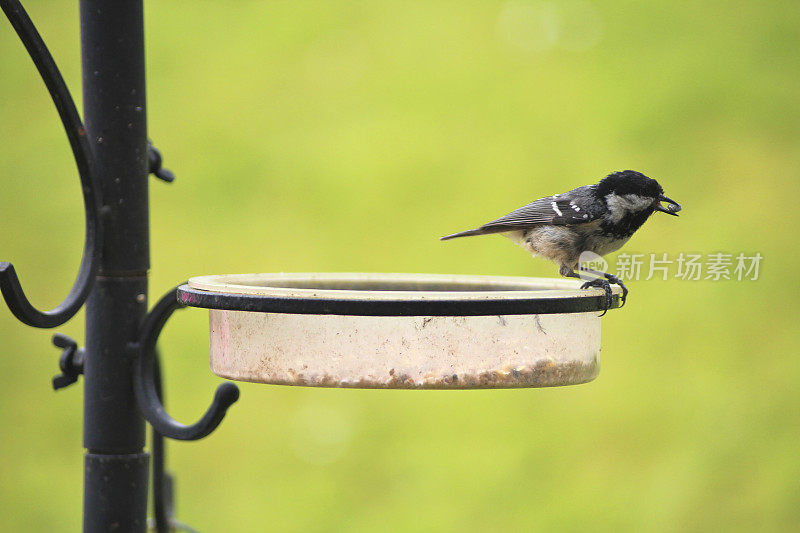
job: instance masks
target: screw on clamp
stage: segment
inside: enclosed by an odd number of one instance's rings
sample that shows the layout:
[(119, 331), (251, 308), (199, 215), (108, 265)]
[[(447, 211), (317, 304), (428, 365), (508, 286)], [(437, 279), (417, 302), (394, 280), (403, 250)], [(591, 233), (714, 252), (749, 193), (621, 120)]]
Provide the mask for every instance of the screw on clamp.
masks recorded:
[(148, 150), (149, 172), (158, 178), (166, 182), (172, 182), (176, 179), (174, 173), (169, 170), (161, 167), (163, 159), (159, 150), (153, 145), (152, 141), (148, 141)]
[(55, 346), (63, 349), (59, 362), (59, 366), (62, 372), (60, 375), (54, 376), (52, 382), (54, 390), (66, 387), (76, 382), (79, 375), (83, 373), (84, 352), (84, 348), (78, 348), (76, 341), (65, 335), (58, 333), (53, 336), (52, 341)]

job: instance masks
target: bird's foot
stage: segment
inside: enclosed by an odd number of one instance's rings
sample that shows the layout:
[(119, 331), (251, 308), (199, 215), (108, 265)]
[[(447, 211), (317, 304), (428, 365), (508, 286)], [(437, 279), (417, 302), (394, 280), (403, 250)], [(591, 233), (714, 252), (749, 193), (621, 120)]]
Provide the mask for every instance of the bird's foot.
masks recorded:
[(585, 289), (593, 287), (602, 288), (605, 292), (605, 297), (604, 301), (605, 305), (603, 312), (600, 316), (605, 315), (607, 311), (610, 307), (612, 303), (612, 296), (611, 281), (606, 279), (601, 278), (597, 278), (590, 281), (585, 282), (581, 287), (581, 289)]
[(626, 302), (627, 296), (629, 291), (622, 281), (616, 276), (612, 274), (605, 273), (605, 277), (611, 284), (615, 284), (621, 287), (622, 291), (620, 308), (624, 306)]

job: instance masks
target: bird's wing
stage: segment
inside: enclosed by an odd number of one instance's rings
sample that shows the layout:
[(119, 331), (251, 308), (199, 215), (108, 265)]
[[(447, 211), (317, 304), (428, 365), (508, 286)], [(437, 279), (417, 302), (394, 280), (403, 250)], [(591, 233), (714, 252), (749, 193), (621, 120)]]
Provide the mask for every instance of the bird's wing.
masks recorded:
[(601, 212), (595, 202), (591, 186), (584, 186), (559, 195), (542, 198), (513, 211), (502, 217), (482, 225), (479, 229), (488, 232), (502, 231), (529, 227), (537, 224), (570, 225), (587, 223), (598, 218)]

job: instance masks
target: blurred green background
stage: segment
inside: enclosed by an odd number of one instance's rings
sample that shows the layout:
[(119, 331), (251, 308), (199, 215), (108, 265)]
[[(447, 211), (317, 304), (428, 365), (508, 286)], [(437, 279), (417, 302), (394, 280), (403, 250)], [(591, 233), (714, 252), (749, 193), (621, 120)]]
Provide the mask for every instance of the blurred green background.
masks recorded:
[[(796, 531), (800, 528), (800, 462), (797, 247), (800, 146), (800, 20), (796, 2), (483, 1), (215, 2), (147, 2), (148, 108), (150, 134), (179, 178), (173, 185), (151, 182), (152, 265), (150, 301), (191, 275), (264, 271), (355, 271), (557, 276), (556, 266), (531, 258), (501, 238), (438, 242), (436, 237), (480, 224), (534, 199), (596, 181), (610, 171), (633, 167), (655, 178), (685, 207), (679, 219), (655, 215), (623, 251), (763, 254), (758, 281), (634, 281), (628, 306), (603, 318), (603, 368), (597, 381), (586, 385), (536, 390), (437, 392), (322, 390), (241, 384), (242, 396), (216, 434), (199, 443), (170, 443), (168, 463), (178, 476), (177, 517), (203, 531), (493, 531), (503, 530)], [(13, 261), (33, 302), (49, 309), (67, 293), (79, 263), (84, 222), (77, 176), (60, 123), (32, 64), (4, 18), (0, 27), (0, 259)], [(74, 531), (80, 528), (82, 499), (81, 386), (51, 391), (59, 352), (48, 343), (51, 332), (24, 327), (0, 304), (0, 348), (3, 364), (0, 393), (0, 528), (4, 531)], [(205, 408), (217, 379), (207, 368), (207, 313), (189, 309), (175, 315), (162, 336), (169, 410), (180, 420), (193, 421)], [(80, 59), (76, 1), (25, 1), (79, 103)], [(58, 330), (82, 340), (83, 313)]]

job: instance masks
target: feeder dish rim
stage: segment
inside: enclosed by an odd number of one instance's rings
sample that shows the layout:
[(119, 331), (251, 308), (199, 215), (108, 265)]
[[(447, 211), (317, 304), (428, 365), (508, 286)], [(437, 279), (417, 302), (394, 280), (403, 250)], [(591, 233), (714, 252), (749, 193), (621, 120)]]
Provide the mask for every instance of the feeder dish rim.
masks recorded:
[[(581, 280), (500, 276), (427, 274), (341, 273), (267, 273), (205, 276), (192, 278), (178, 289), (178, 300), (192, 307), (262, 312), (383, 316), (457, 316), (564, 313), (603, 311), (604, 293), (600, 288), (580, 289)], [(619, 307), (621, 288), (614, 286), (611, 308)]]

